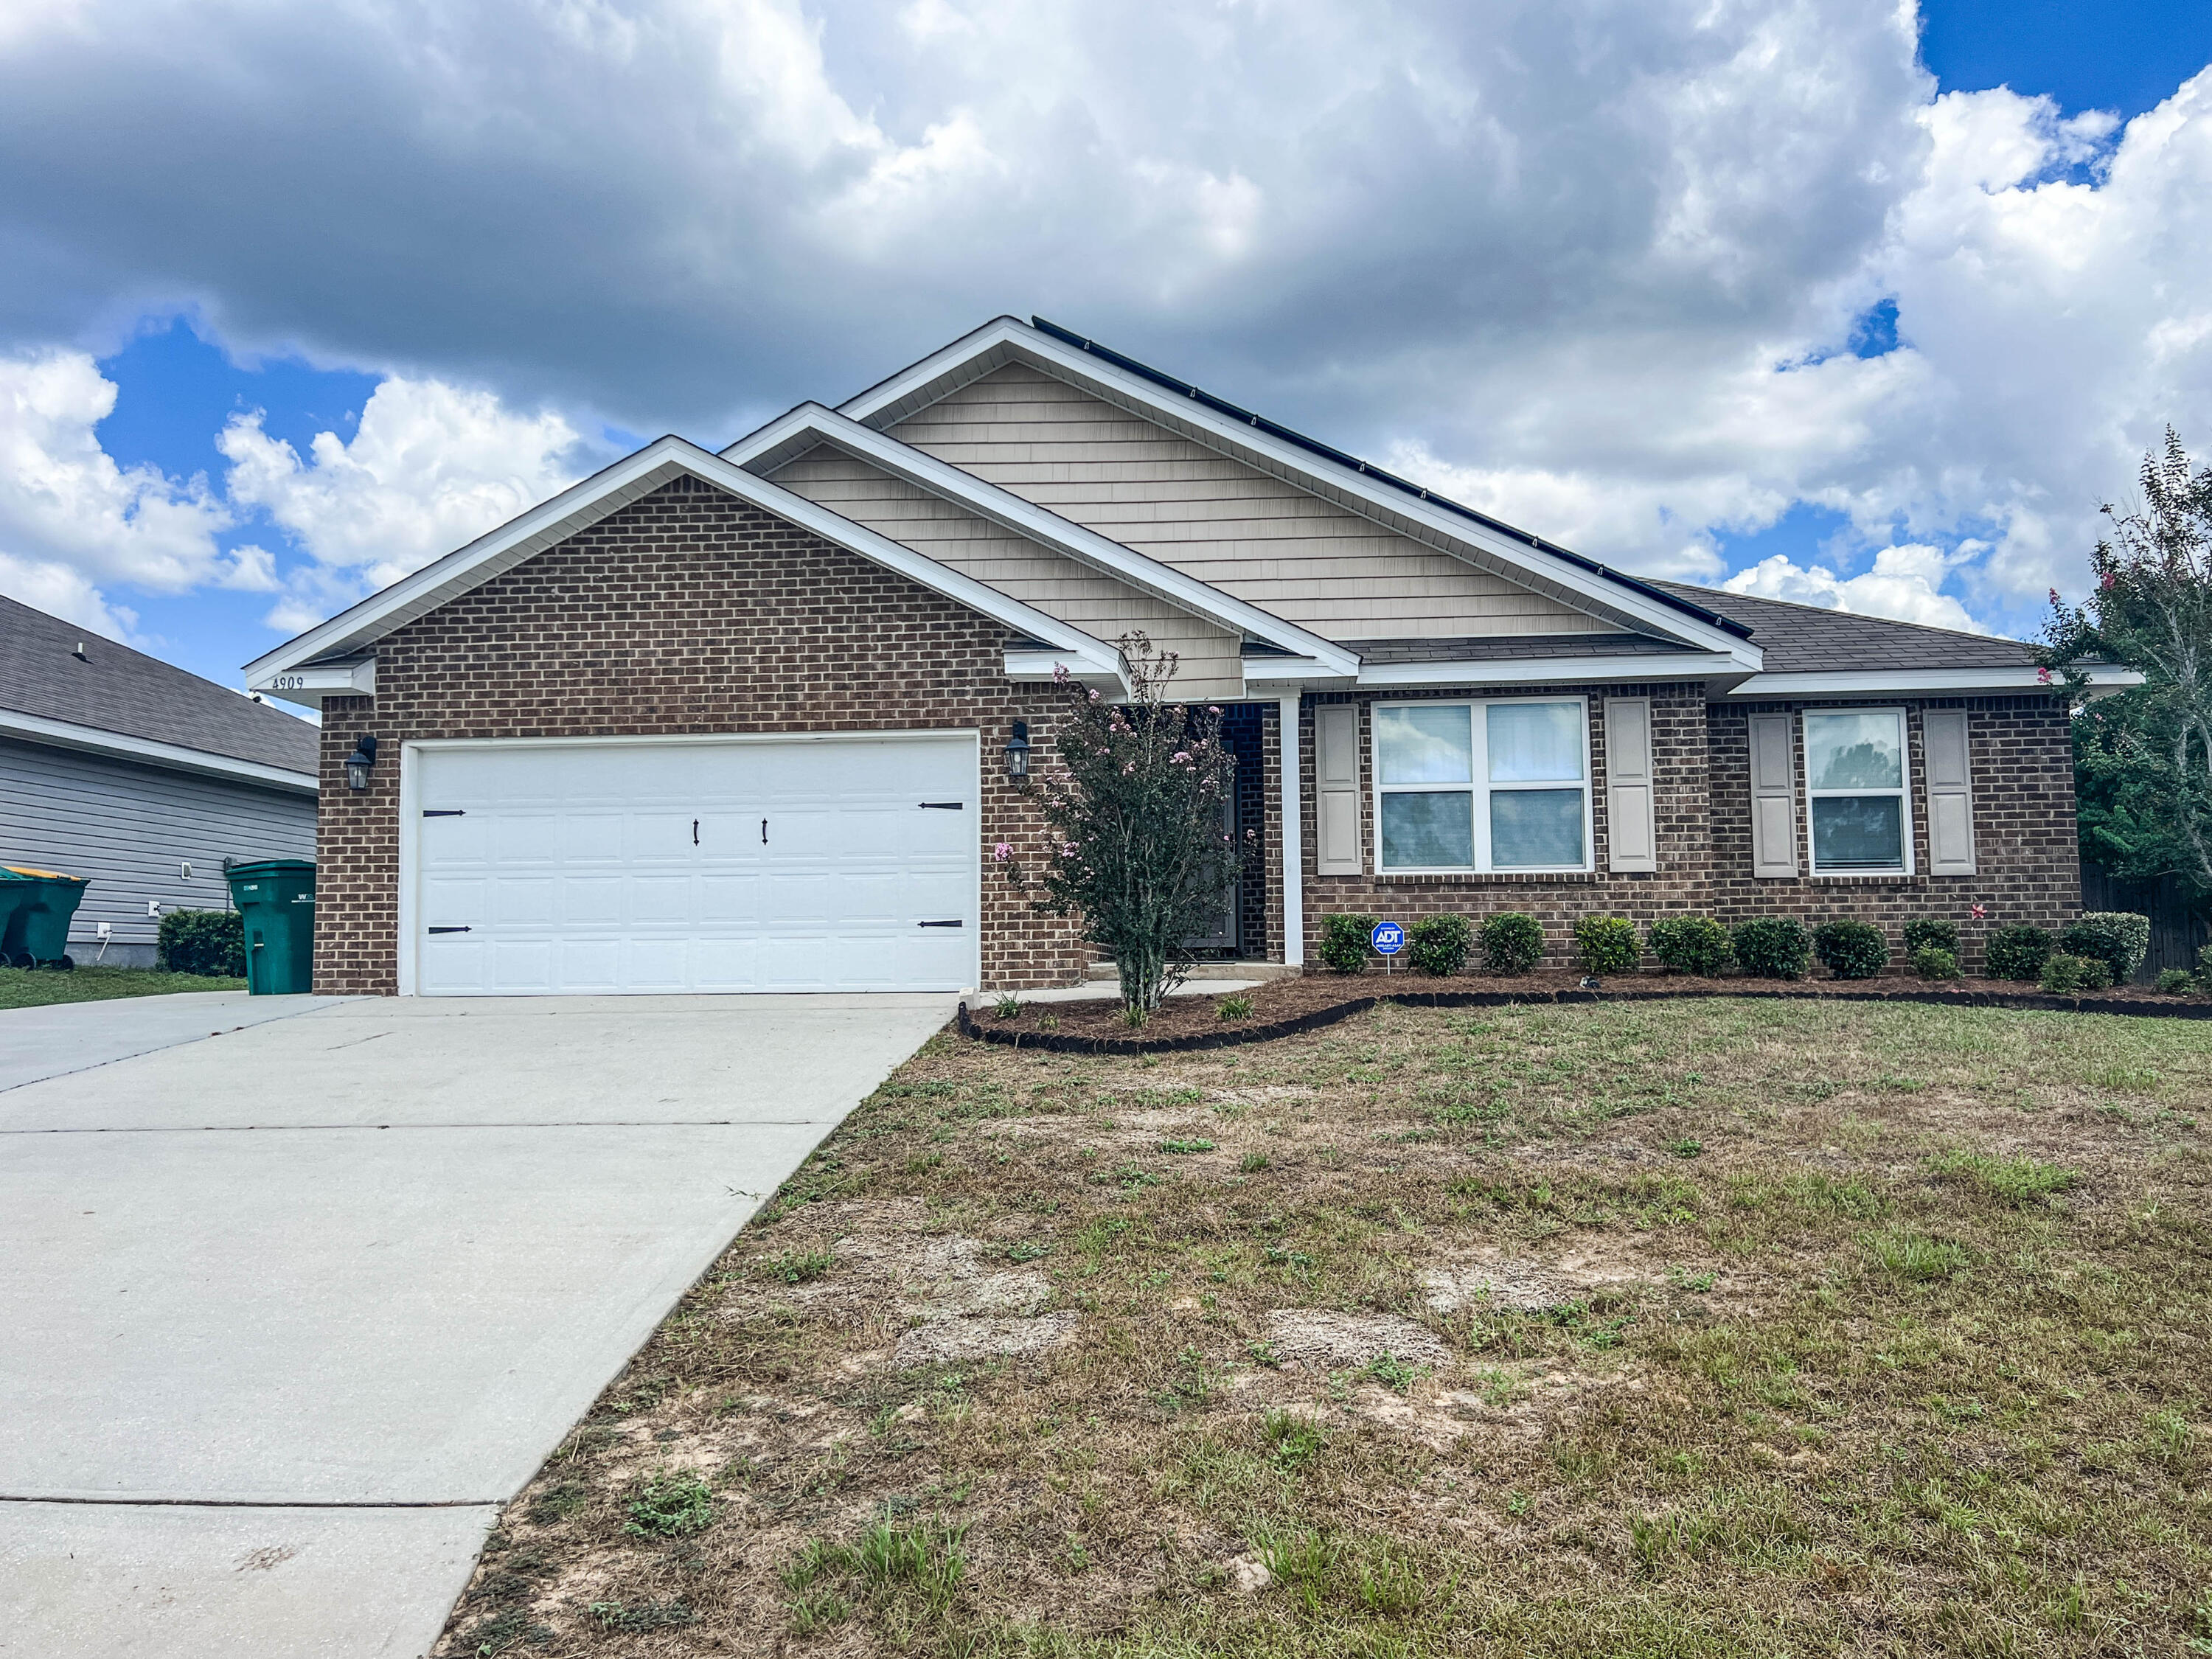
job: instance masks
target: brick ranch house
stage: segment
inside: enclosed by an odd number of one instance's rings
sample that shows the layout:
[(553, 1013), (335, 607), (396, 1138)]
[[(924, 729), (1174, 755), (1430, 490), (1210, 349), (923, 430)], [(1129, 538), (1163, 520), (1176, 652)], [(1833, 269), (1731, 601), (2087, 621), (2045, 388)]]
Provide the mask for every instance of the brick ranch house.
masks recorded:
[(1059, 669), (1110, 696), (1127, 690), (1118, 640), (1138, 629), (1179, 656), (1182, 695), (1221, 705), (1239, 762), (1234, 826), (1261, 848), (1205, 952), (1296, 969), (1328, 914), (1534, 913), (1560, 958), (1582, 914), (1863, 916), (1891, 930), (1922, 914), (1960, 922), (1972, 963), (1988, 926), (2068, 920), (2080, 906), (2068, 709), (2021, 644), (1629, 577), (1421, 489), (1050, 325), (1000, 319), (839, 406), (805, 404), (718, 454), (667, 436), (249, 665), (252, 686), (323, 711), (316, 988), (327, 993), (447, 994), (1043, 988), (1081, 977), (1091, 955), (1073, 923), (1036, 916), (989, 862), (994, 843), (1039, 848), (1036, 788), (1009, 777), (1008, 742), (1024, 732), (1039, 775), (1050, 769)]

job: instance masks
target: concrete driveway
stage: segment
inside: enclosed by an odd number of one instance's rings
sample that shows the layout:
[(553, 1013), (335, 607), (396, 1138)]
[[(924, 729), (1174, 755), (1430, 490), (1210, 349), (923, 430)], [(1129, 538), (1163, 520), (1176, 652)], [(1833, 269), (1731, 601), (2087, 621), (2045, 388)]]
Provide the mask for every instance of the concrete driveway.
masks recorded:
[(0, 1013), (0, 1654), (417, 1656), (434, 1641), (489, 1524), (681, 1293), (823, 1134), (950, 1015), (953, 999), (934, 996), (314, 1001), (265, 998), (242, 1010), (185, 997), (75, 1006), (61, 1042), (51, 1009)]

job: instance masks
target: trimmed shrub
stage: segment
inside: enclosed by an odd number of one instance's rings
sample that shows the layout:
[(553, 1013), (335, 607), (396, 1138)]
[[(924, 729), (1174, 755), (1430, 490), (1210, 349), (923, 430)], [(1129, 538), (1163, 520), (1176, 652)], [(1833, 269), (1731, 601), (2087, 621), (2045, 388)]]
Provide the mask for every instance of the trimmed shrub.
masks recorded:
[(1803, 976), (1811, 957), (1811, 941), (1802, 924), (1791, 918), (1753, 918), (1737, 925), (1731, 933), (1732, 951), (1741, 970), (1748, 976), (1795, 980)]
[(1955, 957), (1960, 954), (1960, 930), (1955, 923), (1940, 918), (1913, 918), (1905, 923), (1902, 933), (1904, 946), (1908, 957), (1923, 950), (1930, 948), (1948, 952)]
[(1624, 918), (1590, 916), (1578, 920), (1573, 930), (1577, 952), (1585, 970), (1591, 974), (1633, 972), (1639, 963), (1643, 950), (1633, 921)]
[(1473, 926), (1463, 915), (1446, 915), (1423, 918), (1407, 929), (1407, 953), (1413, 968), (1431, 976), (1450, 976), (1463, 969), (1473, 945)]
[(1376, 922), (1373, 916), (1340, 915), (1324, 917), (1321, 928), (1319, 954), (1323, 964), (1333, 972), (1349, 975), (1362, 972), (1370, 952), (1370, 937)]
[(2062, 952), (2052, 955), (2045, 963), (2039, 980), (2040, 988), (2046, 992), (2062, 994), (2107, 988), (2113, 982), (2109, 965), (2100, 958)]
[(1943, 981), (1956, 979), (1960, 974), (1959, 963), (1954, 952), (1932, 945), (1924, 945), (1910, 952), (1908, 964), (1912, 973), (1922, 980)]
[(2161, 993), (2174, 994), (2189, 994), (2196, 988), (2197, 978), (2185, 969), (2170, 969), (2160, 972), (2156, 977), (2155, 988)]
[(157, 966), (166, 971), (191, 975), (243, 978), (246, 967), (242, 916), (234, 911), (178, 909), (161, 916), (157, 933)]
[(2132, 913), (2087, 913), (2061, 933), (2058, 947), (2069, 954), (2098, 959), (2107, 964), (2112, 984), (2128, 983), (2143, 963), (2149, 949), (2150, 927), (2148, 916)]
[(1890, 946), (1881, 930), (1868, 923), (1854, 920), (1838, 920), (1823, 924), (1813, 932), (1813, 950), (1819, 959), (1838, 979), (1866, 979), (1877, 975), (1890, 960)]
[(1480, 937), (1486, 963), (1492, 972), (1502, 975), (1518, 975), (1532, 969), (1543, 957), (1545, 944), (1541, 924), (1533, 916), (1524, 913), (1502, 912), (1487, 916), (1480, 925)]
[(1990, 933), (1985, 952), (1985, 975), (1991, 979), (2036, 982), (2054, 947), (2050, 932), (2033, 925), (2012, 925), (1996, 928)]
[(1647, 939), (1650, 953), (1663, 966), (1676, 972), (1711, 977), (1723, 971), (1733, 958), (1727, 931), (1716, 920), (1705, 915), (1683, 915), (1665, 918), (1652, 924)]

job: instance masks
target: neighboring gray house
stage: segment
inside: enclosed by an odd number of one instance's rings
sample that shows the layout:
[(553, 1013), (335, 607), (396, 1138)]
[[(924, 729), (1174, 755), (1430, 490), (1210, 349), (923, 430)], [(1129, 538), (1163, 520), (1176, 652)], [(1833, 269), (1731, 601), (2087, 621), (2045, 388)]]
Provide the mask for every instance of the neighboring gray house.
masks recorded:
[(275, 708), (10, 599), (0, 597), (0, 865), (32, 866), (91, 879), (71, 930), (70, 954), (80, 963), (151, 967), (161, 911), (228, 907), (224, 860), (315, 856), (318, 735), (313, 726)]

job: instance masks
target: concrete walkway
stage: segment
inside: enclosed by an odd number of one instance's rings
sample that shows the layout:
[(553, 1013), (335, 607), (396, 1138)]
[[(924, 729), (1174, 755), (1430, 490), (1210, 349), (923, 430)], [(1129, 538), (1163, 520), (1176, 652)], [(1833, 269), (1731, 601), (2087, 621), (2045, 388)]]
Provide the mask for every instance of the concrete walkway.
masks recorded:
[[(196, 1038), (0, 1089), (0, 1653), (49, 1656), (421, 1656), (435, 1638), (488, 1524), (730, 1237), (838, 1120), (951, 1014), (947, 997), (336, 1001), (244, 1026), (153, 1008), (133, 1036), (138, 999), (86, 1025), (87, 1053), (129, 1052), (155, 1030)], [(14, 1032), (0, 1012), (0, 1056)]]

